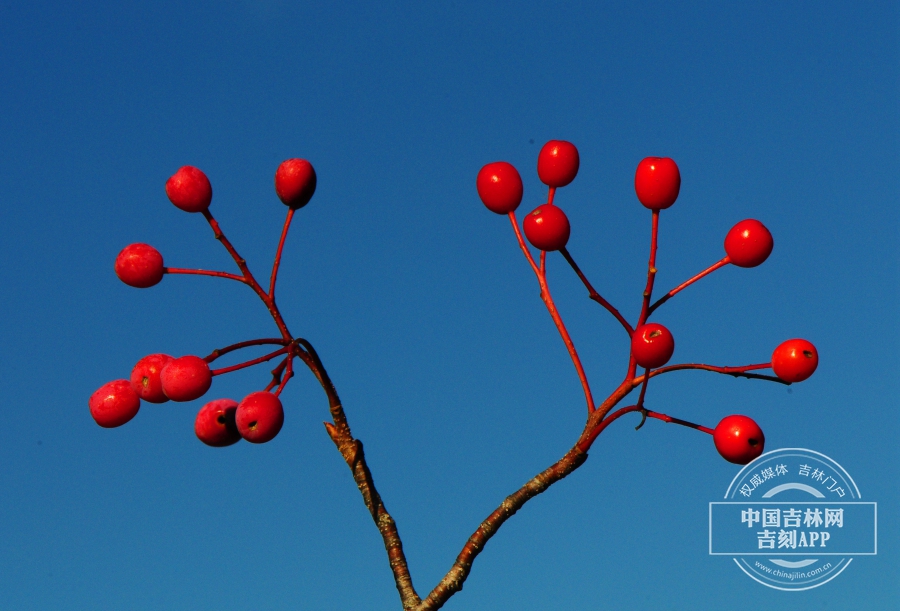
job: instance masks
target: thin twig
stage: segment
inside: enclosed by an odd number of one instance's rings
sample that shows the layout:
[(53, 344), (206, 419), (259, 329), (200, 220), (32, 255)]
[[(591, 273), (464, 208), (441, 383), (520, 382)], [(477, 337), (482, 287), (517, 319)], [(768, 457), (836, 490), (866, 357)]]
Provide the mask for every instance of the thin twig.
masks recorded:
[(562, 248), (560, 252), (581, 280), (589, 292), (589, 297), (607, 309), (622, 325), (630, 337), (634, 330), (617, 309), (613, 306), (597, 292), (577, 265), (566, 248)]
[(589, 415), (596, 410), (588, 379), (573, 342), (553, 300), (546, 277), (546, 251), (541, 251), (540, 260), (540, 266), (536, 265), (524, 240), (513, 211), (509, 215), (518, 243), (536, 275), (540, 288), (540, 297), (545, 304), (570, 356), (583, 389)]
[(215, 237), (226, 249), (231, 256), (242, 273), (247, 285), (251, 287), (264, 303), (282, 335), (284, 339), (290, 341), (292, 337), (281, 314), (274, 301), (262, 288), (251, 272), (244, 259), (239, 254), (224, 234), (216, 220), (208, 209), (201, 212), (212, 229)]
[(275, 287), (282, 254), (286, 238), (295, 210), (289, 206), (276, 253), (273, 264), (268, 295), (270, 299), (274, 301), (275, 297)]
[(651, 237), (650, 252), (648, 266), (648, 273), (646, 287), (643, 293), (642, 309), (636, 328), (644, 324), (649, 314), (649, 306), (653, 288), (656, 272), (657, 274), (656, 259), (658, 239), (659, 210), (652, 210), (651, 225)]
[(711, 435), (714, 434), (714, 430), (704, 426), (656, 412), (645, 410), (646, 416), (657, 419), (667, 423), (672, 423), (691, 428), (704, 432)]
[(269, 384), (265, 387), (264, 392), (270, 392), (274, 388), (280, 384), (282, 374), (287, 365), (287, 361), (292, 357), (286, 357), (271, 371), (272, 379)]
[(216, 376), (221, 375), (242, 369), (268, 361), (278, 356), (289, 352), (289, 347), (284, 347), (273, 352), (257, 358), (231, 366), (213, 370), (211, 372), (212, 376)]
[(517, 238), (519, 246), (535, 274), (539, 276), (540, 271), (532, 256), (532, 255), (523, 238), (514, 211), (508, 214), (511, 223)]
[(280, 345), (284, 346), (290, 343), (282, 338), (263, 338), (261, 339), (249, 340), (233, 344), (220, 349), (215, 349), (204, 359), (208, 364), (214, 361), (218, 358), (233, 351), (249, 347), (261, 345)]
[(275, 396), (279, 396), (290, 379), (294, 376), (293, 365), (293, 359), (294, 355), (292, 350), (294, 346), (288, 348), (289, 352), (286, 361), (286, 365), (284, 369), (283, 378), (280, 382), (277, 388), (273, 393)]
[(671, 290), (665, 295), (655, 302), (648, 310), (648, 316), (659, 307), (673, 296), (687, 287), (720, 268), (730, 263), (730, 257), (727, 256), (694, 276)]
[[(792, 384), (781, 379), (776, 376), (746, 373), (747, 371), (770, 368), (770, 363), (743, 366), (738, 367), (722, 366), (716, 366), (704, 364), (692, 363), (686, 363), (684, 364), (670, 365), (653, 370), (649, 374), (651, 378), (671, 371), (682, 370), (701, 370), (714, 372), (739, 377), (751, 379), (757, 379), (775, 382), (785, 385)], [(642, 380), (643, 376), (634, 379), (637, 384)]]
[(162, 272), (169, 274), (202, 275), (222, 278), (234, 280), (246, 284), (248, 283), (244, 277), (225, 272), (204, 270), (200, 269), (191, 269), (168, 267), (164, 267)]

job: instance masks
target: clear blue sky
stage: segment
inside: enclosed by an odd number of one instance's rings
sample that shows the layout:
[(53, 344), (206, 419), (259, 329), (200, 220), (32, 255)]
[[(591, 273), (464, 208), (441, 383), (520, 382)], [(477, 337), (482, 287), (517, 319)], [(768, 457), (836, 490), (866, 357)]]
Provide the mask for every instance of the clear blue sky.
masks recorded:
[[(266, 446), (204, 447), (192, 434), (196, 404), (148, 405), (123, 429), (102, 430), (89, 418), (87, 399), (104, 381), (124, 377), (145, 353), (195, 354), (276, 331), (259, 300), (236, 282), (171, 276), (149, 291), (126, 287), (113, 276), (113, 258), (128, 242), (151, 242), (172, 266), (233, 269), (201, 218), (177, 211), (165, 198), (163, 183), (182, 164), (201, 166), (214, 184), (213, 212), (255, 271), (269, 267), (285, 210), (271, 189), (274, 170), (285, 157), (307, 157), (318, 171), (318, 192), (297, 218), (286, 251), (278, 297), (292, 330), (315, 343), (337, 385), (355, 433), (361, 438), (385, 502), (397, 521), (419, 593), (427, 593), (449, 567), (467, 537), (504, 497), (567, 451), (584, 425), (582, 392), (506, 220), (483, 209), (474, 188), (482, 164), (507, 159), (523, 172), (526, 212), (546, 197), (533, 170), (538, 150), (547, 139), (569, 139), (581, 150), (580, 176), (557, 196), (573, 224), (570, 250), (603, 294), (635, 320), (646, 267), (649, 215), (633, 196), (633, 168), (646, 155), (672, 156), (682, 169), (682, 197), (662, 216), (658, 286), (665, 291), (721, 257), (725, 231), (742, 218), (760, 218), (775, 235), (775, 252), (760, 269), (723, 269), (665, 305), (656, 316), (676, 335), (675, 360), (735, 365), (764, 361), (784, 338), (805, 337), (818, 345), (822, 362), (814, 378), (793, 388), (696, 372), (665, 376), (649, 387), (649, 407), (711, 426), (730, 412), (752, 415), (766, 431), (768, 448), (807, 447), (833, 457), (854, 476), (865, 500), (879, 502), (879, 556), (856, 560), (836, 581), (793, 595), (758, 586), (726, 559), (707, 555), (707, 503), (721, 498), (738, 468), (721, 460), (704, 434), (652, 421), (637, 433), (628, 417), (604, 433), (579, 471), (524, 508), (490, 543), (448, 609), (885, 609), (899, 598), (898, 407), (898, 9), (895, 2), (758, 4), (705, 2), (499, 3), (299, 3), (272, 0), (204, 3), (6, 3), (0, 10), (0, 253), (4, 275), (0, 324), (4, 422), (0, 449), (0, 610), (398, 609), (399, 603), (377, 532), (341, 459), (323, 430), (327, 404), (309, 374), (301, 373), (285, 390), (286, 427)], [(550, 257), (550, 285), (589, 371), (595, 394), (605, 396), (623, 376), (628, 347), (621, 329), (585, 292), (559, 256)], [(266, 384), (264, 369), (215, 380), (210, 397), (240, 397)]]

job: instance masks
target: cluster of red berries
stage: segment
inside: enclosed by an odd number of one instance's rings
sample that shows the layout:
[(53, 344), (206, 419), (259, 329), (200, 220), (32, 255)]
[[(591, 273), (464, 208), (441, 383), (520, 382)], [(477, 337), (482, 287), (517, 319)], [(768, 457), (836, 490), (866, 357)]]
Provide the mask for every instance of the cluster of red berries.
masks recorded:
[[(316, 175), (311, 163), (301, 159), (290, 159), (280, 165), (275, 176), (275, 193), (290, 210), (276, 259), (269, 293), (265, 292), (224, 237), (208, 209), (212, 200), (212, 188), (206, 174), (192, 166), (183, 166), (166, 182), (165, 189), (169, 200), (180, 210), (204, 215), (241, 268), (243, 275), (164, 267), (163, 256), (154, 247), (141, 243), (127, 245), (115, 259), (115, 272), (121, 281), (132, 287), (143, 288), (154, 286), (168, 273), (201, 274), (238, 280), (253, 287), (269, 308), (283, 335), (282, 340), (252, 340), (218, 351), (205, 358), (192, 355), (177, 358), (164, 354), (151, 354), (139, 360), (132, 370), (129, 379), (114, 380), (100, 387), (89, 399), (90, 413), (99, 426), (110, 428), (123, 425), (137, 414), (141, 401), (158, 404), (169, 401), (186, 402), (201, 398), (210, 388), (214, 376), (258, 363), (282, 354), (286, 360), (273, 373), (273, 382), (264, 390), (250, 393), (239, 403), (230, 399), (219, 399), (208, 402), (200, 409), (195, 421), (195, 433), (201, 441), (216, 448), (231, 445), (242, 439), (255, 443), (266, 443), (278, 434), (284, 422), (284, 410), (278, 396), (290, 376), (290, 363), (298, 353), (274, 302), (275, 277), (283, 243), (293, 212), (309, 203), (316, 189)], [(223, 353), (249, 346), (277, 343), (283, 347), (272, 355), (216, 371), (208, 365)]]
[[(572, 228), (565, 214), (553, 201), (556, 189), (570, 184), (576, 176), (580, 165), (580, 158), (575, 145), (565, 141), (551, 140), (540, 150), (537, 169), (539, 179), (551, 189), (548, 202), (539, 206), (526, 216), (522, 226), (526, 237), (533, 246), (544, 251), (556, 251), (565, 248)], [(635, 177), (635, 190), (639, 200), (647, 209), (658, 211), (671, 207), (679, 195), (681, 183), (680, 171), (671, 158), (648, 157), (639, 162)], [(478, 192), (484, 204), (489, 210), (502, 215), (514, 212), (521, 203), (524, 191), (521, 177), (515, 167), (506, 162), (495, 162), (484, 165), (478, 174), (476, 183)], [(756, 267), (767, 259), (773, 248), (773, 238), (767, 228), (757, 220), (747, 219), (736, 224), (726, 235), (724, 246), (731, 263), (740, 267)]]
[[(681, 177), (678, 166), (671, 158), (647, 157), (638, 164), (634, 181), (635, 192), (640, 203), (653, 212), (650, 271), (643, 309), (637, 326), (633, 330), (610, 305), (605, 304), (623, 323), (631, 335), (630, 357), (632, 364), (645, 369), (644, 385), (650, 376), (650, 371), (665, 366), (674, 354), (675, 344), (672, 333), (663, 325), (645, 321), (653, 310), (682, 289), (723, 265), (730, 264), (745, 268), (757, 267), (767, 259), (773, 248), (773, 236), (762, 223), (754, 219), (741, 220), (729, 230), (724, 240), (725, 258), (675, 289), (650, 307), (649, 300), (655, 273), (656, 230), (659, 212), (672, 206), (680, 193)], [(542, 251), (560, 251), (580, 275), (566, 248), (572, 228), (565, 214), (554, 202), (556, 190), (571, 183), (579, 171), (580, 159), (576, 146), (569, 142), (552, 139), (541, 148), (537, 163), (538, 178), (549, 188), (547, 201), (525, 216), (522, 226), (525, 237), (531, 245)], [(485, 206), (494, 213), (509, 216), (518, 234), (515, 212), (523, 199), (523, 182), (515, 167), (503, 161), (486, 164), (478, 173), (476, 183), (478, 193)], [(723, 419), (714, 431), (715, 446), (723, 457), (732, 462), (746, 464), (762, 453), (765, 439), (758, 425), (746, 416), (733, 415)], [(818, 357), (815, 347), (804, 339), (791, 339), (776, 347), (769, 364), (736, 368), (707, 368), (725, 373), (770, 367), (781, 382), (792, 383), (808, 379), (817, 367)], [(532, 262), (539, 277), (545, 273), (542, 260), (540, 269)], [(580, 367), (574, 347), (569, 347), (573, 360)], [(582, 376), (582, 382), (589, 397), (586, 379)], [(694, 427), (709, 432), (714, 432), (704, 427)], [(549, 293), (543, 296), (548, 302)], [(567, 335), (561, 327), (565, 340)]]

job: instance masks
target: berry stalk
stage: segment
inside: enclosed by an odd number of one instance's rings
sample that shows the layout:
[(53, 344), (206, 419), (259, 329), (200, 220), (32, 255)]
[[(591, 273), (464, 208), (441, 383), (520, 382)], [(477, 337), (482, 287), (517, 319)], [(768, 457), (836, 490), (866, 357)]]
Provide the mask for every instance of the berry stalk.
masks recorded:
[[(717, 366), (695, 363), (683, 363), (661, 367), (650, 372), (648, 376), (653, 377), (669, 372), (680, 370), (702, 370), (751, 379), (757, 379), (776, 382), (782, 384), (789, 385), (791, 383), (774, 376), (746, 373), (749, 371), (771, 368), (771, 364), (767, 363), (733, 367), (734, 366)], [(643, 376), (634, 379), (634, 383), (640, 383)]]
[(280, 385), (284, 369), (285, 370), (288, 361), (291, 357), (286, 357), (271, 371), (272, 379), (268, 385), (263, 389), (267, 392)]
[(233, 274), (225, 272), (196, 269), (189, 269), (168, 267), (164, 267), (162, 272), (169, 274), (203, 275), (208, 276), (224, 278), (238, 281), (242, 283), (247, 284), (246, 278)]
[(554, 202), (556, 191), (556, 187), (551, 186), (548, 190), (548, 194), (547, 203), (548, 204), (552, 205)]
[(286, 238), (295, 210), (294, 208), (289, 208), (287, 214), (283, 227), (273, 264), (268, 295), (274, 304), (275, 293), (275, 287), (283, 250)]
[(233, 351), (249, 347), (263, 345), (279, 345), (286, 346), (289, 342), (281, 338), (260, 338), (262, 339), (249, 340), (233, 344), (220, 349), (216, 349), (203, 359), (209, 364), (218, 358)]
[(293, 356), (294, 346), (287, 347), (288, 352), (288, 356), (282, 379), (273, 394), (278, 397), (288, 382), (294, 375), (293, 366), (293, 362), (294, 354)]
[(222, 375), (268, 361), (282, 354), (289, 354), (288, 360), (289, 362), (293, 359), (290, 356), (291, 347), (287, 346), (283, 348), (257, 358), (238, 364), (211, 371), (212, 376)]
[(643, 299), (641, 313), (636, 328), (644, 324), (649, 314), (649, 308), (656, 272), (657, 274), (656, 259), (658, 240), (659, 210), (652, 210), (651, 229), (651, 239), (647, 281), (645, 289), (643, 293)]
[(272, 299), (262, 288), (251, 272), (244, 258), (240, 256), (234, 247), (224, 234), (219, 225), (207, 208), (201, 212), (212, 229), (215, 237), (224, 246), (235, 262), (242, 273), (246, 283), (254, 290), (266, 306), (284, 339), (291, 341), (292, 337), (280, 312)]
[(706, 276), (720, 268), (730, 263), (730, 257), (727, 256), (671, 290), (665, 295), (655, 302), (648, 310), (648, 316), (660, 306), (676, 294)]
[(563, 256), (581, 280), (587, 289), (589, 293), (590, 298), (604, 307), (619, 321), (630, 337), (633, 334), (634, 330), (617, 309), (613, 306), (597, 292), (580, 269), (566, 248), (564, 247), (559, 251)]
[(514, 212), (510, 212), (509, 216), (518, 242), (521, 249), (532, 268), (539, 282), (541, 299), (545, 304), (570, 356), (583, 389), (589, 415), (595, 411), (595, 405), (586, 374), (577, 351), (552, 298), (546, 278), (546, 251), (541, 250), (540, 261), (540, 266), (536, 265), (520, 231)]

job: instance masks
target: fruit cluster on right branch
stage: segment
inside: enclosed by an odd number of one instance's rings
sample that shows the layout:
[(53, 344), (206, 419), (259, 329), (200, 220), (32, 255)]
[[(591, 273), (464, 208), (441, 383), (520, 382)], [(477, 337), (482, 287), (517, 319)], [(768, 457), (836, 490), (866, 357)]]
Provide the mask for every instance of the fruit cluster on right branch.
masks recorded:
[[(514, 166), (503, 161), (486, 164), (478, 173), (476, 184), (481, 201), (492, 212), (509, 217), (520, 247), (536, 276), (541, 289), (541, 296), (566, 346), (584, 391), (589, 418), (577, 446), (585, 453), (598, 435), (612, 422), (627, 413), (638, 412), (642, 414), (641, 427), (647, 417), (683, 425), (711, 434), (717, 451), (728, 461), (745, 465), (763, 453), (765, 440), (762, 430), (751, 418), (741, 415), (728, 415), (713, 429), (649, 410), (645, 405), (647, 387), (651, 378), (674, 370), (699, 369), (740, 377), (767, 380), (787, 384), (803, 381), (812, 375), (818, 364), (818, 354), (813, 344), (803, 339), (790, 339), (776, 347), (769, 362), (735, 367), (690, 363), (667, 365), (675, 352), (675, 341), (672, 332), (662, 324), (647, 320), (661, 305), (698, 280), (727, 265), (750, 269), (762, 264), (772, 252), (774, 241), (768, 229), (758, 220), (746, 219), (737, 223), (727, 233), (724, 241), (725, 257), (669, 291), (653, 303), (652, 298), (657, 267), (657, 237), (661, 211), (670, 208), (678, 198), (681, 186), (679, 166), (669, 157), (647, 157), (638, 164), (633, 183), (638, 201), (651, 212), (651, 233), (647, 279), (636, 324), (632, 326), (623, 315), (596, 291), (567, 249), (572, 228), (566, 214), (555, 202), (557, 190), (571, 183), (579, 172), (580, 160), (577, 148), (570, 142), (552, 139), (541, 148), (537, 164), (538, 177), (548, 188), (547, 200), (525, 216), (520, 228), (515, 212), (521, 203), (524, 191), (521, 176)], [(585, 285), (591, 298), (605, 308), (620, 322), (630, 340), (629, 360), (625, 379), (602, 403), (595, 404), (588, 380), (574, 344), (551, 296), (547, 277), (546, 258), (548, 252), (559, 252)], [(610, 411), (632, 391), (640, 389), (636, 404)], [(749, 372), (762, 369), (772, 369), (774, 376)], [(540, 252), (535, 258), (526, 241)]]

